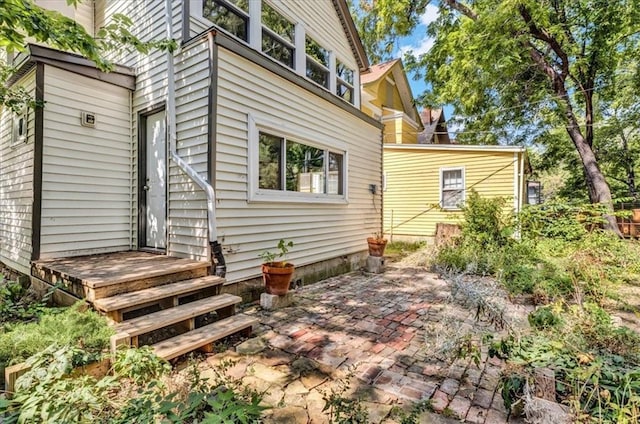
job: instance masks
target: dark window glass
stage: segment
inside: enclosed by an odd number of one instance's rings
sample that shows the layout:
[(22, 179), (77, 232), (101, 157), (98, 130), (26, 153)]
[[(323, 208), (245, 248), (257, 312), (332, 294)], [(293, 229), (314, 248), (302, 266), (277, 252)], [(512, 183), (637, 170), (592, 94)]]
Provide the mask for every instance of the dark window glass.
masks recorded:
[(295, 25), (290, 22), (271, 7), (270, 5), (263, 1), (262, 4), (262, 24), (267, 27), (285, 40), (292, 44), (294, 43)]
[(340, 97), (346, 100), (351, 103), (353, 103), (353, 88), (346, 85), (342, 83), (338, 83), (336, 88), (337, 92), (336, 94)]
[(336, 67), (336, 74), (338, 78), (342, 79), (342, 80), (350, 85), (353, 85), (354, 79), (354, 74), (353, 70), (352, 70), (345, 65), (338, 61), (337, 60)]
[(260, 132), (259, 137), (259, 188), (263, 189), (282, 190), (282, 150), (284, 142), (283, 138)]
[(324, 174), (324, 150), (319, 149), (299, 143), (288, 141), (287, 146), (286, 177), (287, 191), (294, 191), (312, 193), (325, 193)]
[(263, 52), (289, 67), (294, 68), (294, 48), (284, 43), (277, 37), (273, 35), (270, 31), (263, 29), (262, 36), (262, 48)]
[(329, 151), (328, 177), (327, 178), (327, 194), (343, 194), (343, 155)]
[(311, 59), (307, 58), (307, 62), (306, 73), (307, 77), (324, 87), (329, 87), (329, 71), (321, 66)]
[(244, 41), (248, 41), (248, 0), (204, 0), (203, 5), (203, 17), (204, 17)]

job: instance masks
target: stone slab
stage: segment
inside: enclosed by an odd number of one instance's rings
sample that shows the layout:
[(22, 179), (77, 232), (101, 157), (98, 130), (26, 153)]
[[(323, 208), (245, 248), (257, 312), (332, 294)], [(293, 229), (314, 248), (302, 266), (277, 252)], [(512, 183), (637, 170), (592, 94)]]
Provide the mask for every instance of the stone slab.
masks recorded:
[(384, 272), (385, 264), (385, 257), (367, 256), (366, 268), (367, 272), (374, 273), (378, 274)]
[(260, 305), (263, 309), (270, 310), (274, 310), (279, 309), (290, 306), (293, 302), (294, 296), (292, 292), (288, 292), (287, 294), (280, 296), (266, 293), (262, 293), (260, 297)]

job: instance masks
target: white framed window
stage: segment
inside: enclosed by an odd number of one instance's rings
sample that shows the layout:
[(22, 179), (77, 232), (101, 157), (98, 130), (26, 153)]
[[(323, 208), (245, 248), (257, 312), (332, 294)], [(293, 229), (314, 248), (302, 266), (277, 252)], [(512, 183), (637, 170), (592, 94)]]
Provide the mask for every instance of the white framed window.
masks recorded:
[(352, 104), (354, 103), (354, 71), (338, 60), (336, 62), (336, 94), (340, 97)]
[(262, 1), (261, 17), (262, 27), (262, 51), (266, 54), (288, 67), (294, 69), (295, 67), (295, 25), (288, 20), (267, 3)]
[(454, 210), (459, 209), (464, 206), (465, 198), (465, 174), (463, 166), (456, 168), (440, 168), (440, 204), (443, 209), (447, 209)]
[(329, 88), (330, 84), (330, 55), (328, 50), (324, 48), (312, 38), (307, 35), (305, 39), (306, 65), (306, 76), (313, 81), (325, 88)]
[(15, 146), (26, 143), (27, 139), (28, 131), (28, 109), (25, 105), (18, 113), (12, 113), (11, 141), (11, 146)]
[(237, 37), (248, 42), (249, 38), (249, 5), (248, 0), (203, 0), (203, 17), (207, 19)]
[(249, 134), (249, 201), (321, 202), (332, 203), (345, 203), (347, 199), (346, 194), (347, 152), (342, 149), (311, 141), (284, 132), (273, 125), (263, 122), (256, 124), (250, 115), (249, 120), (250, 129)]

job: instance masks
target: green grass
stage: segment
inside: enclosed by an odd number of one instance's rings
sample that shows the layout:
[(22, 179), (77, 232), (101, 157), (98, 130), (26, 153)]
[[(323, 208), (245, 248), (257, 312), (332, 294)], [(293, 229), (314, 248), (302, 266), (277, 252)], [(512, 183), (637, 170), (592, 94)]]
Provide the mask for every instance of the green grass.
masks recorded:
[(37, 322), (22, 323), (18, 322), (4, 325), (4, 333), (0, 335), (0, 369), (10, 365), (22, 362), (34, 354), (43, 350), (51, 344), (66, 345), (80, 347), (93, 354), (97, 354), (107, 347), (113, 331), (109, 326), (105, 318), (90, 310), (84, 310), (84, 302), (79, 302), (70, 308), (48, 308)]

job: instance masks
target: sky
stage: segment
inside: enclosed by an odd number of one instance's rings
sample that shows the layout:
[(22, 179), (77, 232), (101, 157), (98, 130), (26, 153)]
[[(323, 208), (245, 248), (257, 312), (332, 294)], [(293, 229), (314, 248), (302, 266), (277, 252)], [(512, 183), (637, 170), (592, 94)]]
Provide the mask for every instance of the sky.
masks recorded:
[[(426, 28), (429, 24), (437, 19), (438, 15), (438, 6), (429, 3), (426, 8), (425, 12), (420, 19), (420, 24), (416, 26), (411, 36), (403, 37), (398, 41), (394, 57), (402, 57), (410, 50), (417, 56), (428, 52), (433, 45), (434, 40), (427, 36)], [(427, 85), (424, 79), (415, 80), (411, 74), (407, 74), (414, 98), (418, 96), (425, 91)], [(447, 120), (452, 117), (453, 107), (446, 104), (444, 108)]]

